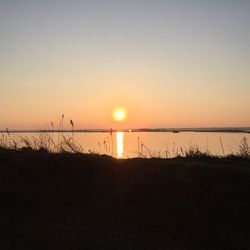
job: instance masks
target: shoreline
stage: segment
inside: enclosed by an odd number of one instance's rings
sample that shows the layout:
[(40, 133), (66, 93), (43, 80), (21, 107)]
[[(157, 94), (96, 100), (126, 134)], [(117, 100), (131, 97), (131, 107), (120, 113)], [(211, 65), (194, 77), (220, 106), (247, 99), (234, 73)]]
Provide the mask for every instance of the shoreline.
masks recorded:
[[(148, 128), (126, 129), (112, 129), (112, 133), (119, 132), (132, 132), (130, 133), (137, 132), (170, 132), (174, 133), (185, 132), (203, 132), (234, 133), (250, 133), (250, 127), (213, 127), (209, 128)], [(51, 130), (53, 129), (41, 129), (33, 130), (35, 129), (15, 130), (7, 129), (5, 130), (0, 130), (0, 133), (63, 133), (96, 133), (111, 133), (111, 129), (76, 129), (72, 131), (72, 130), (68, 129), (62, 130), (58, 129)]]

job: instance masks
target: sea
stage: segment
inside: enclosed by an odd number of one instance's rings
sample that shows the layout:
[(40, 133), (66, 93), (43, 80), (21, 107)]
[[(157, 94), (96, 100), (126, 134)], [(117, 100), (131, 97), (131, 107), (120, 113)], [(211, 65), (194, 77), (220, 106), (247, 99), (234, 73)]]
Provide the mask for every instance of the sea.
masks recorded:
[(129, 158), (151, 158), (155, 157), (170, 158), (178, 156), (184, 156), (192, 151), (198, 151), (216, 156), (224, 156), (232, 154), (238, 154), (243, 141), (250, 143), (250, 135), (249, 131), (182, 131), (175, 130), (171, 131), (135, 131), (131, 130), (123, 131), (110, 131), (105, 131), (23, 131), (1, 132), (0, 135), (1, 144), (8, 144), (9, 147), (26, 147), (30, 143), (32, 147), (36, 147), (43, 146), (48, 148), (52, 151), (59, 151), (60, 147), (66, 151), (89, 153), (94, 154), (107, 155), (122, 159)]

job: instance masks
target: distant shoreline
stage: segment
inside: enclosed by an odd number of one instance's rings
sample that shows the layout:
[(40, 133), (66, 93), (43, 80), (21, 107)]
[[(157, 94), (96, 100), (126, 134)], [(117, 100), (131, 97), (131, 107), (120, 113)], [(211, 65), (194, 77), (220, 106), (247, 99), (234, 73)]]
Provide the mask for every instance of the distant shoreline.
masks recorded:
[(238, 127), (240, 128), (235, 127), (229, 128), (216, 127), (214, 128), (148, 128), (126, 129), (77, 129), (73, 131), (68, 129), (62, 130), (64, 131), (57, 129), (58, 130), (46, 129), (38, 129), (34, 130), (30, 129), (22, 130), (10, 130), (8, 129), (4, 130), (0, 130), (0, 133), (53, 133), (62, 133), (60, 132), (67, 133), (73, 133), (71, 132), (78, 133), (102, 133), (119, 132), (170, 132), (174, 133), (185, 132), (211, 132), (232, 133), (250, 133), (250, 127)]

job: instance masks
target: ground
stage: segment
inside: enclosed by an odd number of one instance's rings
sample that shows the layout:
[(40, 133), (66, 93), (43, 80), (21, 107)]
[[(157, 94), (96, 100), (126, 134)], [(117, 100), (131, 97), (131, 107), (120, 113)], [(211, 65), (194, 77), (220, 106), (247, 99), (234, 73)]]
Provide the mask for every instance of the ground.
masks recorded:
[(116, 160), (111, 157), (75, 154), (50, 154), (46, 152), (36, 152), (29, 150), (16, 151), (1, 149), (0, 154), (0, 240), (0, 250), (33, 249), (42, 250), (46, 249), (61, 250), (67, 249), (106, 250), (176, 250), (197, 249), (210, 250), (223, 249), (245, 250), (249, 249), (250, 243), (250, 160), (233, 157), (224, 159), (214, 158), (141, 159)]

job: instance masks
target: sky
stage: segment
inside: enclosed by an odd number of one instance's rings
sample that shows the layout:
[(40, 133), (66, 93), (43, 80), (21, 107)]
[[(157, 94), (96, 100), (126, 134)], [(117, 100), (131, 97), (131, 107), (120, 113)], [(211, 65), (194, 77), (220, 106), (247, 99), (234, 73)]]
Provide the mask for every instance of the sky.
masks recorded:
[[(76, 128), (97, 128), (196, 127), (233, 127), (250, 126), (250, 1), (246, 0), (182, 0), (88, 0), (0, 0), (0, 129), (38, 129), (48, 127), (51, 122), (58, 126), (61, 115), (65, 113), (65, 120), (73, 119)], [(112, 111), (119, 107), (127, 111), (127, 119), (122, 122), (113, 121)]]

